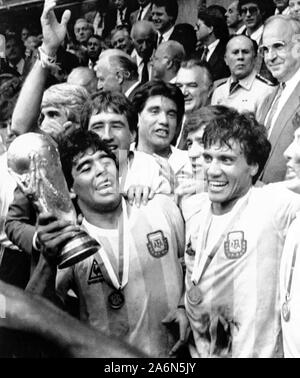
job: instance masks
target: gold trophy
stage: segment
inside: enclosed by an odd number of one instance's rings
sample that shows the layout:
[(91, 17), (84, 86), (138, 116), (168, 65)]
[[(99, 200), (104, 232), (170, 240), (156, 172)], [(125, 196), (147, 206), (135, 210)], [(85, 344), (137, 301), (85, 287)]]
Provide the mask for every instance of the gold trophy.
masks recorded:
[[(76, 224), (77, 220), (76, 212), (70, 197), (67, 185), (63, 174), (58, 150), (53, 139), (45, 135), (36, 133), (26, 133), (16, 138), (11, 144), (7, 152), (8, 169), (16, 180), (18, 185), (25, 195), (32, 201), (39, 212), (50, 212), (55, 214), (58, 219), (64, 219)], [(93, 239), (82, 229), (75, 237), (65, 244), (58, 258), (58, 266), (60, 269), (68, 267), (78, 262), (95, 253), (99, 249), (99, 244)]]

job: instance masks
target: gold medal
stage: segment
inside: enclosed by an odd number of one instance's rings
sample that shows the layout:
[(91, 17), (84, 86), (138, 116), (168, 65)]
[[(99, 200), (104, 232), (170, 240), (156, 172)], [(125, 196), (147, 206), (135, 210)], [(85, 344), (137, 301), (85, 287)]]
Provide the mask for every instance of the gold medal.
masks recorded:
[(125, 302), (125, 298), (123, 294), (120, 290), (115, 290), (108, 296), (108, 300), (109, 304), (112, 309), (119, 309), (123, 306)]
[(283, 318), (287, 323), (290, 319), (290, 310), (289, 305), (287, 301), (285, 301), (282, 306), (282, 316)]
[(201, 303), (203, 299), (203, 295), (202, 295), (201, 291), (198, 286), (192, 285), (190, 289), (188, 291), (187, 296), (189, 301), (192, 305), (196, 305)]

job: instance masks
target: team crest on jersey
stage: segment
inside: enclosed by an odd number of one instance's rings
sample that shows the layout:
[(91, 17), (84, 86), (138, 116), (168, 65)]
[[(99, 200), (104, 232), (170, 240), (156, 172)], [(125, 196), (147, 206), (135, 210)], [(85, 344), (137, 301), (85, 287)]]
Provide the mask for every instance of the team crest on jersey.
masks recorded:
[(224, 248), (225, 254), (228, 259), (235, 259), (239, 258), (243, 255), (244, 255), (247, 249), (247, 242), (244, 238), (244, 232), (242, 231), (234, 231), (227, 234), (227, 238), (225, 242), (224, 243)]
[(147, 234), (148, 244), (147, 242), (147, 247), (149, 252), (153, 257), (158, 258), (159, 258), (167, 254), (169, 249), (168, 242), (167, 238), (166, 238), (161, 230), (151, 233)]
[(104, 280), (104, 278), (100, 268), (100, 266), (96, 260), (97, 259), (93, 259), (93, 262), (90, 271), (89, 275), (88, 282), (89, 285), (101, 282), (105, 281)]
[(192, 247), (192, 244), (191, 239), (190, 237), (188, 244), (187, 242), (186, 250), (186, 254), (190, 256), (195, 256), (195, 251)]

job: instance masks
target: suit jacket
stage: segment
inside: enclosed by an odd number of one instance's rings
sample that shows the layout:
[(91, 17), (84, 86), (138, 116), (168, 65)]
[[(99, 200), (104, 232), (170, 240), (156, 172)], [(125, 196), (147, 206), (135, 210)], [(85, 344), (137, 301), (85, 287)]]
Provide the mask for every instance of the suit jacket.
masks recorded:
[(224, 57), (226, 48), (226, 44), (221, 42), (219, 42), (210, 58), (209, 57), (208, 63), (211, 69), (212, 76), (214, 81), (223, 78), (229, 77), (230, 73), (229, 69), (224, 60)]
[[(213, 81), (229, 77), (230, 76), (230, 72), (228, 67), (225, 62), (224, 58), (226, 47), (226, 43), (219, 42), (216, 47), (213, 53), (210, 57), (207, 63), (208, 63), (209, 66), (213, 77)], [(203, 49), (201, 49), (192, 54), (192, 58), (201, 59), (203, 53)]]
[(13, 202), (10, 204), (8, 212), (6, 219), (5, 227), (5, 231), (9, 240), (10, 240), (23, 251), (30, 255), (33, 251), (33, 247), (32, 242), (35, 231), (36, 217), (36, 212), (31, 203), (18, 187), (15, 189)]
[[(130, 18), (130, 22), (132, 26), (137, 20), (139, 13), (139, 9), (131, 13)], [(143, 17), (143, 21), (151, 21), (152, 19), (152, 3), (151, 5), (146, 13), (144, 19)]]
[[(269, 138), (272, 148), (260, 179), (265, 183), (278, 182), (284, 180), (286, 172), (286, 162), (283, 155), (285, 150), (293, 140), (294, 132), (299, 126), (300, 116), (300, 99), (299, 95), (300, 91), (300, 82), (299, 82), (287, 101), (274, 124)], [(273, 90), (275, 91), (265, 98), (258, 112), (258, 121), (261, 123), (265, 123), (266, 118), (274, 99), (276, 95), (276, 89)]]

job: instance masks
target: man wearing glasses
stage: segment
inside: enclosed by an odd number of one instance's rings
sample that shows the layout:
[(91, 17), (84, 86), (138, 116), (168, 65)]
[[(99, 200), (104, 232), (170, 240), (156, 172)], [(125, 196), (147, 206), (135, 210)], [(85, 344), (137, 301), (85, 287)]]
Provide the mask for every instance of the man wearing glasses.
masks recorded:
[(274, 77), (278, 80), (279, 84), (272, 94), (267, 97), (262, 103), (258, 113), (258, 120), (266, 126), (269, 141), (271, 142), (272, 148), (270, 155), (261, 177), (262, 181), (266, 183), (282, 181), (285, 177), (286, 171), (286, 167), (283, 153), (293, 139), (294, 131), (299, 126), (300, 114), (300, 101), (299, 97), (300, 89), (300, 74), (299, 41), (296, 39), (300, 32), (300, 22), (295, 19), (291, 19), (287, 16), (280, 15), (276, 15), (267, 20), (263, 34), (263, 40), (260, 49), (267, 67), (271, 72)]
[(264, 13), (262, 4), (260, 0), (239, 0), (239, 11), (246, 27), (246, 31), (244, 33), (252, 39), (256, 41), (257, 45), (259, 45), (261, 41), (263, 30), (263, 19)]

